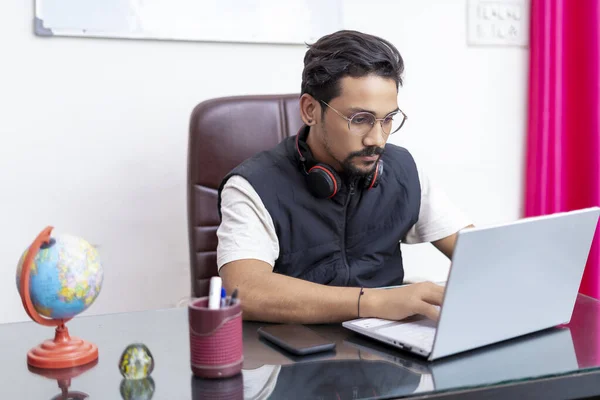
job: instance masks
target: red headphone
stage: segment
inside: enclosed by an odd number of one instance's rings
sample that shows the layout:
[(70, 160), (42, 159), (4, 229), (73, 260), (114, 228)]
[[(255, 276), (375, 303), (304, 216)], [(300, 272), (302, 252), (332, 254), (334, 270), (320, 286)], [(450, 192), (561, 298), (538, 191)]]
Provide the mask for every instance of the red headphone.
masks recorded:
[[(305, 139), (308, 134), (308, 128), (304, 134), (301, 130), (296, 137), (296, 147), (304, 174), (306, 175), (309, 189), (314, 196), (318, 198), (327, 199), (334, 197), (342, 187), (342, 181), (339, 175), (333, 168), (326, 164), (315, 161), (309, 148), (305, 141)], [(380, 178), (383, 173), (383, 162), (379, 160), (374, 171), (365, 178), (363, 186), (365, 190), (369, 190), (378, 186)], [(301, 134), (304, 137), (300, 138)]]

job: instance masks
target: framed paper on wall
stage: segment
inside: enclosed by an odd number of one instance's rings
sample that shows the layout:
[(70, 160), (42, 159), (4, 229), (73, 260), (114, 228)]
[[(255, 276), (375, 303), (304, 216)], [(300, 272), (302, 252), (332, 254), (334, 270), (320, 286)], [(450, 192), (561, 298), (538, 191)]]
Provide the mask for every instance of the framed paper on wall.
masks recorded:
[(37, 36), (64, 36), (196, 41), (301, 44), (315, 41), (323, 35), (342, 29), (342, 0), (295, 0), (291, 1), (275, 0), (36, 0), (34, 31)]

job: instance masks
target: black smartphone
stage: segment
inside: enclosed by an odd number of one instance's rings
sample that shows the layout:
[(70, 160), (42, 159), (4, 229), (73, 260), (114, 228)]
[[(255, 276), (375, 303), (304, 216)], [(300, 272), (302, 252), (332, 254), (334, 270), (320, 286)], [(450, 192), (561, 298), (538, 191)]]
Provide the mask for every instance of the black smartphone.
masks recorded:
[(264, 326), (258, 329), (258, 334), (265, 339), (296, 355), (304, 355), (333, 350), (335, 347), (335, 343), (325, 339), (312, 330), (302, 325), (282, 324), (276, 325)]

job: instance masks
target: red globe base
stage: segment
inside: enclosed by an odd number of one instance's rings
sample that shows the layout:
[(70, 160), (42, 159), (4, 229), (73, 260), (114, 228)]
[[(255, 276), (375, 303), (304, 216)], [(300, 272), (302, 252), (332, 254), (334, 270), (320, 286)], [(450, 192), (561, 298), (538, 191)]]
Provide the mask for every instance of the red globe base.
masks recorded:
[(57, 369), (62, 368), (70, 368), (85, 365), (98, 359), (98, 349), (96, 345), (76, 337), (70, 337), (66, 325), (59, 325), (56, 329), (55, 338), (52, 340), (47, 340), (29, 351), (27, 355), (27, 361), (30, 366), (41, 368)]

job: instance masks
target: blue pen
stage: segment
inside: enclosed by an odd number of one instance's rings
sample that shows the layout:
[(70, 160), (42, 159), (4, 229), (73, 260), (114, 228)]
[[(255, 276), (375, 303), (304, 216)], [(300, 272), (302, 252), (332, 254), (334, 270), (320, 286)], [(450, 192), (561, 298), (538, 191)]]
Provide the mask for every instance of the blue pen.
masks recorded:
[(223, 308), (226, 306), (226, 292), (225, 288), (222, 287), (221, 290), (221, 296), (220, 303), (220, 307)]

